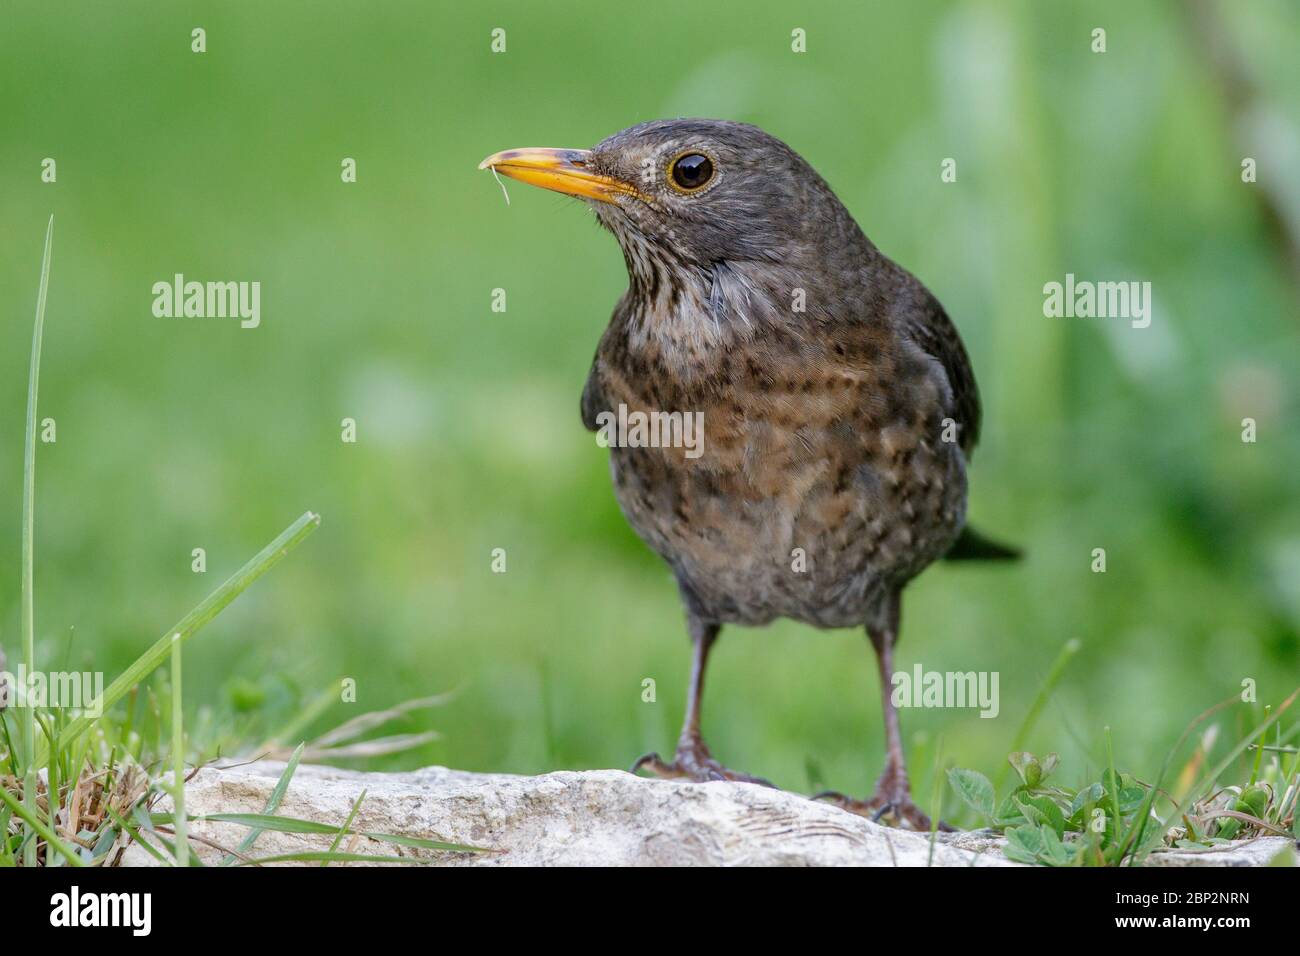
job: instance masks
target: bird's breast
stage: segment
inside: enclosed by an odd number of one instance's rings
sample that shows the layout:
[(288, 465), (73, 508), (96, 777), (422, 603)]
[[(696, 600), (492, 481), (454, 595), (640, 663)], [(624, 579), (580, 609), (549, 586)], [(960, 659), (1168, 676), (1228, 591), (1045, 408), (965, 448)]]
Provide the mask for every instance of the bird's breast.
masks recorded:
[[(830, 627), (857, 624), (882, 591), (918, 572), (950, 545), (964, 518), (965, 476), (960, 450), (936, 440), (941, 402), (936, 385), (885, 344), (868, 351), (860, 344), (854, 355), (835, 355), (834, 346), (813, 353), (809, 348), (741, 350), (719, 357), (710, 375), (681, 381), (648, 363), (597, 363), (599, 392), (617, 430), (610, 433), (612, 475), (619, 503), (631, 526), (673, 567), (679, 578), (720, 620), (759, 624), (783, 615)], [(632, 430), (662, 414), (682, 414), (683, 431), (651, 430)]]

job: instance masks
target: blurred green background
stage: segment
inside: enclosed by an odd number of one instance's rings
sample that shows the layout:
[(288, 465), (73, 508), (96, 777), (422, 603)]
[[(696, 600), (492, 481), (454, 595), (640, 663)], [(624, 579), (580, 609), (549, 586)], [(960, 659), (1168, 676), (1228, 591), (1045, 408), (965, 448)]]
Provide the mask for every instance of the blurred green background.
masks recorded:
[[(1193, 715), (1256, 679), (1261, 703), (1279, 701), (1300, 679), (1299, 349), (1294, 240), (1300, 221), (1300, 8), (1281, 0), (1207, 7), (1177, 3), (698, 3), (662, 0), (651, 7), (582, 3), (7, 3), (0, 26), (0, 639), (16, 664), (22, 428), (28, 352), (45, 219), (57, 215), (39, 414), (57, 419), (58, 443), (38, 446), (37, 621), (40, 659), (115, 673), (306, 508), (323, 514), (323, 528), (189, 645), (186, 702), (211, 713), (293, 709), (339, 676), (358, 680), (358, 704), (333, 708), (315, 726), (453, 687), (456, 699), (399, 727), (442, 731), (439, 742), (370, 766), (445, 765), (511, 772), (626, 765), (645, 749), (671, 749), (679, 723), (690, 655), (671, 575), (623, 523), (608, 484), (606, 456), (580, 424), (577, 402), (597, 340), (626, 281), (619, 249), (577, 202), (512, 184), (510, 207), (478, 160), (518, 145), (585, 146), (645, 118), (695, 114), (754, 122), (790, 143), (826, 177), (872, 239), (930, 286), (961, 328), (985, 395), (985, 435), (972, 467), (972, 521), (1028, 550), (1017, 568), (933, 567), (907, 591), (899, 667), (1001, 672), (1001, 716), (983, 721), (971, 709), (903, 712), (912, 759), (995, 767), (1064, 642), (1083, 642), (1028, 745), (1061, 752), (1067, 777), (1097, 767), (1111, 725), (1119, 764), (1149, 773)], [(722, 760), (798, 789), (810, 773), (843, 790), (865, 792), (882, 764), (875, 664), (863, 635), (784, 624), (724, 632), (711, 668), (705, 734)], [(260, 280), (263, 324), (153, 317), (151, 285), (178, 272), (197, 280)], [(1042, 285), (1072, 272), (1082, 279), (1150, 280), (1154, 323), (1043, 317)], [(1226, 82), (1195, 24), (1206, 8), (1220, 20), (1207, 31), (1241, 59), (1248, 86)], [(1241, 182), (1241, 157), (1257, 158), (1260, 183)], [(339, 441), (344, 416), (358, 420), (358, 443)], [(1258, 443), (1240, 441), (1242, 417), (1258, 420)], [(943, 158), (958, 159), (957, 183), (939, 182)], [(357, 159), (358, 183), (340, 182), (342, 158)], [(191, 573), (194, 547), (207, 548), (208, 574)], [(491, 573), (491, 550), (507, 549), (508, 573)], [(44, 157), (57, 159), (57, 184), (39, 181)], [(207, 30), (207, 53), (191, 53), (191, 28)], [(1108, 550), (1108, 573), (1089, 571), (1095, 547)], [(507, 30), (507, 52), (489, 52), (492, 28)], [(1107, 53), (1090, 51), (1092, 28), (1107, 29)], [(1221, 719), (1232, 732), (1252, 716), (1241, 707)], [(807, 30), (807, 53), (790, 52), (793, 28)], [(492, 289), (507, 290), (508, 312), (490, 311)], [(640, 699), (645, 677), (657, 680), (657, 702)]]

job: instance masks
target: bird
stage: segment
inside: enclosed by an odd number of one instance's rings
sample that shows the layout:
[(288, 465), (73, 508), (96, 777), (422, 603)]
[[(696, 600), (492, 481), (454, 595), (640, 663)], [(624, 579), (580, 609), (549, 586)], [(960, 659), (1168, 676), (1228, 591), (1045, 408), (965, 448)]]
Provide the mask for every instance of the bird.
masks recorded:
[[(629, 283), (600, 339), (579, 405), (586, 429), (606, 432), (613, 489), (626, 522), (673, 570), (693, 650), (684, 724), (671, 761), (648, 753), (631, 768), (664, 777), (770, 784), (766, 779), (730, 769), (714, 757), (701, 734), (701, 706), (706, 668), (722, 628), (761, 626), (787, 618), (821, 629), (864, 628), (878, 660), (885, 739), (885, 765), (872, 795), (860, 799), (829, 791), (817, 797), (892, 825), (928, 831), (931, 819), (913, 802), (891, 682), (903, 587), (938, 559), (1011, 559), (1019, 552), (966, 527), (967, 467), (979, 436), (981, 407), (971, 363), (953, 322), (925, 285), (875, 247), (824, 179), (793, 148), (755, 126), (723, 119), (670, 119), (639, 123), (585, 149), (521, 148), (490, 154), (478, 168), (583, 200), (622, 249)], [(645, 420), (701, 423), (699, 448), (629, 434), (638, 413)]]

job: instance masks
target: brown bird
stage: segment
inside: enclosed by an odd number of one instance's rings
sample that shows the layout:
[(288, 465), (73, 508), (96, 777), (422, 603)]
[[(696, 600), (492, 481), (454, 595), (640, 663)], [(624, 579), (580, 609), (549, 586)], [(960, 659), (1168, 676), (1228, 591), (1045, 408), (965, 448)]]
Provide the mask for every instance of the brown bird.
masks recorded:
[[(966, 467), (980, 428), (980, 403), (968, 356), (945, 310), (918, 280), (875, 248), (815, 169), (785, 144), (754, 126), (718, 120), (683, 119), (648, 122), (617, 133), (589, 150), (529, 148), (496, 153), (479, 164), (505, 176), (584, 199), (622, 247), (630, 283), (602, 337), (580, 402), (583, 423), (609, 437), (613, 485), (626, 520), (674, 570), (695, 656), (684, 725), (672, 762), (649, 753), (632, 768), (700, 780), (766, 781), (730, 770), (712, 757), (700, 734), (700, 704), (707, 660), (723, 624), (763, 625), (783, 616), (821, 628), (865, 626), (879, 662), (888, 757), (874, 794), (864, 801), (831, 794), (844, 808), (926, 829), (930, 821), (912, 801), (891, 687), (902, 588), (939, 557), (1010, 557), (1015, 553), (964, 529), (967, 492)], [(690, 443), (690, 423), (702, 422), (702, 442)]]

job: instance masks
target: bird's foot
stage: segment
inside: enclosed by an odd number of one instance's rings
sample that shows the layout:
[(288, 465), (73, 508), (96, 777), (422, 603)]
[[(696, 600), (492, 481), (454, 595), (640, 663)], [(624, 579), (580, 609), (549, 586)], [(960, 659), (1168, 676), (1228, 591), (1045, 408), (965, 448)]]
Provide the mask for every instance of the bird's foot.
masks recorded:
[(685, 778), (698, 782), (726, 780), (740, 782), (754, 783), (769, 787), (775, 786), (768, 780), (729, 769), (713, 758), (701, 740), (680, 742), (672, 762), (665, 762), (658, 753), (648, 753), (639, 758), (629, 770), (634, 774), (644, 769), (659, 777), (676, 779)]
[[(859, 800), (834, 791), (824, 791), (813, 796), (813, 800), (828, 802), (849, 812), (870, 818), (874, 822), (925, 833), (932, 829), (932, 819), (914, 803), (908, 789), (878, 788), (876, 793), (867, 800)], [(955, 832), (954, 828), (940, 820), (936, 828), (941, 832)]]

